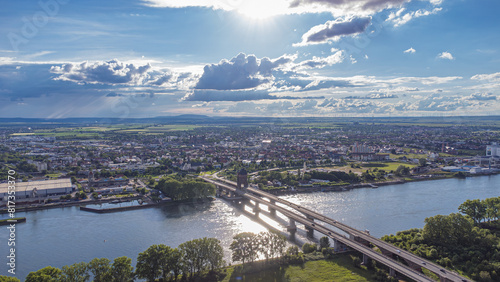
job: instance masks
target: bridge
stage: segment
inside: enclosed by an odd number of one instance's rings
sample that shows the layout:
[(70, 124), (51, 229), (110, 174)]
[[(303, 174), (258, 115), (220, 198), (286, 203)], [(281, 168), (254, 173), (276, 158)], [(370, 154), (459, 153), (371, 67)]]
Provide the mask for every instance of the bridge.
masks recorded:
[[(472, 281), (462, 276), (455, 272), (445, 269), (441, 266), (417, 256), (412, 253), (396, 247), (391, 244), (372, 236), (365, 232), (361, 231), (311, 210), (275, 196), (275, 195), (250, 187), (243, 187), (238, 183), (221, 178), (214, 174), (213, 178), (202, 176), (200, 177), (204, 180), (217, 186), (218, 194), (225, 192), (229, 195), (228, 199), (249, 200), (254, 201), (253, 210), (257, 216), (261, 210), (258, 204), (267, 205), (270, 215), (276, 215), (276, 210), (289, 219), (288, 231), (293, 234), (297, 231), (296, 223), (302, 224), (311, 236), (315, 230), (316, 231), (332, 239), (334, 243), (334, 248), (336, 251), (345, 246), (355, 250), (363, 254), (363, 263), (367, 263), (372, 259), (388, 267), (390, 271), (390, 275), (394, 276), (398, 273), (416, 281), (435, 281), (429, 277), (424, 275), (421, 271), (422, 267), (432, 272), (438, 276), (441, 281)], [(317, 222), (323, 222), (337, 229), (335, 230)], [(350, 235), (348, 236), (342, 235), (336, 230), (340, 230)], [(373, 246), (377, 246), (381, 253), (374, 250)], [(405, 261), (407, 265), (398, 261), (397, 258)]]

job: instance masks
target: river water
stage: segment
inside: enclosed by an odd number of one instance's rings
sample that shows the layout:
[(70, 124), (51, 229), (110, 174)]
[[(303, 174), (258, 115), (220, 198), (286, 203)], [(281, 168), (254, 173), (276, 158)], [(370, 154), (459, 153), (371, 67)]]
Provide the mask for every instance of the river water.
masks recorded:
[[(34, 271), (49, 265), (60, 267), (83, 261), (87, 262), (96, 257), (107, 257), (111, 260), (122, 255), (132, 258), (134, 267), (137, 255), (153, 244), (165, 244), (176, 248), (181, 243), (195, 238), (214, 237), (220, 239), (225, 250), (226, 261), (230, 259), (229, 246), (234, 235), (247, 231), (256, 232), (265, 231), (265, 228), (222, 200), (218, 200), (195, 206), (185, 204), (177, 207), (163, 207), (104, 214), (98, 214), (82, 211), (75, 207), (70, 207), (29, 212), (15, 214), (20, 217), (27, 217), (27, 223), (16, 224), (16, 277), (23, 280), (29, 272)], [(440, 214), (447, 214), (458, 211), (458, 206), (467, 199), (481, 199), (500, 196), (500, 175), (478, 177), (417, 182), (380, 187), (376, 189), (365, 188), (342, 192), (315, 193), (284, 196), (283, 198), (310, 208), (361, 230), (369, 229), (372, 235), (379, 237), (402, 230), (424, 227), (424, 218)], [(7, 275), (8, 231), (3, 225), (0, 234), (0, 274)], [(4, 214), (0, 218), (7, 218)]]

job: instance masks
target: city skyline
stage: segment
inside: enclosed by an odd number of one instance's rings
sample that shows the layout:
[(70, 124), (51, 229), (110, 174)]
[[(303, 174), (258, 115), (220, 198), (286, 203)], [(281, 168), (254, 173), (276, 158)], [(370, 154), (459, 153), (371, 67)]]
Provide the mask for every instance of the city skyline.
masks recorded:
[(348, 2), (329, 0), (281, 0), (272, 2), (239, 0), (203, 1), (150, 0), (94, 1), (43, 0), (29, 3), (9, 2), (3, 4), (0, 44), (0, 83), (1, 117), (65, 118), (70, 117), (148, 117), (187, 114), (202, 114), (212, 116), (424, 116), (492, 115), (499, 113), (500, 61), (498, 27), (500, 22), (495, 13), (500, 4), (491, 0), (485, 0), (479, 5), (475, 1), (425, 0), (361, 0)]

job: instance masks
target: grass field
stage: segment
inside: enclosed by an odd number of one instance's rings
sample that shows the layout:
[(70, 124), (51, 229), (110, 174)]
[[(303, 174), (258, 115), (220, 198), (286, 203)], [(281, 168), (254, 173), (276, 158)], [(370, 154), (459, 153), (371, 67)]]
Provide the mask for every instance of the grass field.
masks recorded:
[(374, 170), (372, 169), (377, 168), (380, 170), (385, 170), (386, 172), (390, 172), (391, 170), (395, 171), (400, 165), (405, 166), (412, 168), (417, 166), (417, 164), (414, 164), (402, 162), (371, 162), (368, 164), (372, 164), (379, 165), (381, 166), (367, 167), (363, 167), (362, 163), (361, 165), (360, 163), (360, 168), (353, 168), (349, 165), (344, 166), (340, 167), (324, 167), (322, 168), (328, 169), (332, 169), (338, 171), (343, 171), (347, 173), (350, 171), (354, 173), (362, 173), (367, 170), (369, 169)]
[(277, 266), (274, 268), (256, 272), (243, 274), (236, 272), (234, 267), (228, 268), (228, 274), (222, 282), (239, 281), (246, 281), (251, 282), (255, 281), (268, 282), (273, 282), (288, 281), (292, 282), (327, 281), (374, 281), (371, 277), (373, 273), (363, 268), (357, 268), (353, 266), (352, 261), (348, 255), (339, 255), (331, 260), (326, 260), (308, 261), (300, 265), (291, 265), (281, 267)]
[(153, 126), (135, 129), (128, 129), (117, 131), (118, 132), (123, 133), (127, 132), (132, 133), (161, 133), (175, 131), (183, 131), (192, 130), (200, 127), (202, 126), (194, 125), (163, 125), (159, 126)]

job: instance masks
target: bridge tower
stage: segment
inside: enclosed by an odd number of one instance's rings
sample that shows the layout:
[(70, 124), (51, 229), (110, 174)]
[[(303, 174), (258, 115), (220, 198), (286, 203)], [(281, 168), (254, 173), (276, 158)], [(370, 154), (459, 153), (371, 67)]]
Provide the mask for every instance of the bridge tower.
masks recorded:
[(246, 189), (248, 186), (248, 176), (247, 171), (243, 168), (238, 172), (237, 177), (237, 189), (242, 190), (246, 190)]

